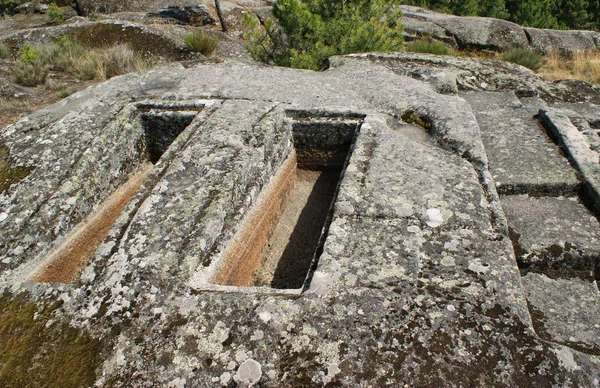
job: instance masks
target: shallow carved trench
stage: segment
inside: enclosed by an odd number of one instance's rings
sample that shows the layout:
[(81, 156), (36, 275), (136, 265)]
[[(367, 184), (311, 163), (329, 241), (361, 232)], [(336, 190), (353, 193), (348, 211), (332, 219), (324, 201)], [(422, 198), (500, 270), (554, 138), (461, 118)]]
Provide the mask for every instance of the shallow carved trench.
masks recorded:
[(84, 221), (77, 225), (63, 238), (61, 243), (48, 254), (42, 263), (29, 279), (35, 282), (46, 282), (71, 283), (75, 281), (81, 268), (85, 265), (105, 238), (114, 223), (125, 207), (134, 196), (161, 157), (181, 132), (192, 122), (198, 111), (171, 111), (147, 110), (138, 113), (137, 119), (143, 130), (137, 146), (137, 152), (139, 156), (138, 165), (133, 174), (96, 208)]
[(306, 117), (301, 113), (291, 114), (293, 120), (292, 129), (294, 148), (260, 196), (256, 203), (242, 222), (239, 230), (223, 252), (218, 268), (211, 283), (230, 286), (257, 286), (281, 289), (299, 289), (308, 284), (311, 270), (315, 266), (322, 249), (330, 222), (332, 206), (336, 196), (338, 187), (355, 138), (359, 130), (363, 117), (346, 116), (320, 117)]

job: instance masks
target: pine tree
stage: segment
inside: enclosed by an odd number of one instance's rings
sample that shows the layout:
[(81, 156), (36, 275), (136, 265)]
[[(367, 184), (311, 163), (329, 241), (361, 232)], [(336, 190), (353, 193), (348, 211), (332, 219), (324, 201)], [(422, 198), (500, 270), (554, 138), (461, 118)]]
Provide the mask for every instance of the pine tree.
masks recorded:
[(480, 14), (480, 6), (478, 0), (466, 0), (462, 1), (451, 1), (451, 5), (452, 13), (456, 15), (469, 16), (476, 16)]
[(588, 0), (560, 0), (557, 7), (558, 13), (558, 20), (568, 28), (573, 29), (589, 29), (593, 23), (590, 22), (587, 10), (589, 4)]
[(588, 17), (590, 28), (596, 30), (600, 30), (600, 0), (589, 0), (587, 9)]
[(505, 0), (482, 0), (480, 6), (478, 15), (481, 16), (491, 17), (501, 19), (509, 19), (509, 14), (506, 8)]
[(297, 0), (278, 0), (273, 6), (273, 15), (278, 18), (280, 29), (270, 20), (261, 25), (258, 20), (248, 15), (246, 19), (251, 30), (245, 36), (250, 41), (249, 49), (254, 58), (277, 65), (318, 70), (324, 68), (328, 57), (345, 53), (372, 51), (398, 51), (402, 46), (403, 41), (400, 9), (398, 7), (400, 0), (305, 0), (301, 2)]
[(556, 7), (556, 0), (527, 0), (523, 1), (515, 0), (508, 0), (506, 3), (510, 16), (510, 20), (523, 26), (552, 29), (564, 28), (564, 26), (559, 23), (553, 12)]

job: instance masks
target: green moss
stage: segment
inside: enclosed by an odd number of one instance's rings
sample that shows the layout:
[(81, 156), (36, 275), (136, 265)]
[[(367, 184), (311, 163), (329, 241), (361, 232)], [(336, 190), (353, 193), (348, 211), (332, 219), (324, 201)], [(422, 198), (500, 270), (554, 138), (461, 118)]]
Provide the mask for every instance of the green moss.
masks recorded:
[(11, 166), (10, 160), (9, 149), (4, 145), (0, 144), (0, 194), (4, 193), (13, 184), (18, 182), (26, 177), (33, 171), (34, 167), (14, 166), (16, 167)]
[(95, 370), (101, 362), (99, 357), (100, 343), (81, 330), (71, 327), (57, 316), (58, 303), (44, 306), (39, 306), (22, 298), (13, 298), (4, 295), (0, 299), (0, 386), (9, 387), (74, 387), (91, 386), (95, 379)]
[(406, 123), (415, 124), (420, 126), (424, 128), (428, 131), (431, 130), (432, 125), (431, 121), (426, 118), (422, 117), (418, 115), (413, 111), (412, 110), (408, 110), (401, 116), (402, 120), (406, 122)]

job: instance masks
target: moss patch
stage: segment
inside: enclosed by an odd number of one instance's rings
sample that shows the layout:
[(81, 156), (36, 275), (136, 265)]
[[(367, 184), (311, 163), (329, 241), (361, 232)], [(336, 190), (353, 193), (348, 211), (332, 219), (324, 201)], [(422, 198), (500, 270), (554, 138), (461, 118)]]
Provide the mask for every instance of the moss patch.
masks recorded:
[(401, 116), (402, 120), (406, 122), (406, 123), (419, 125), (428, 131), (430, 131), (432, 127), (432, 125), (431, 121), (426, 118), (422, 117), (418, 115), (413, 111), (412, 110), (408, 110)]
[(9, 151), (8, 147), (4, 145), (0, 144), (0, 194), (4, 193), (14, 183), (16, 183), (28, 176), (35, 167), (11, 166)]
[(60, 303), (43, 306), (39, 306), (22, 298), (13, 298), (1, 295), (0, 300), (0, 386), (9, 387), (76, 387), (91, 386), (95, 379), (95, 370), (101, 361), (99, 355), (100, 343), (81, 330), (72, 327), (55, 315)]

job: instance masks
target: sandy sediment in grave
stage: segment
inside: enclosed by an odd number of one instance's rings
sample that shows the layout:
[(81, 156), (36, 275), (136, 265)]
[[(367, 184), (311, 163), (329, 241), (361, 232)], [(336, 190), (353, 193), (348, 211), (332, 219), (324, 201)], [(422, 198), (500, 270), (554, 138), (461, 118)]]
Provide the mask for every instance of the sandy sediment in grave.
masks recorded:
[(233, 286), (247, 286), (251, 283), (253, 274), (257, 270), (261, 263), (263, 255), (268, 246), (268, 242), (274, 231), (289, 193), (293, 189), (296, 178), (296, 154), (293, 150), (279, 170), (264, 190), (254, 207), (242, 222), (241, 227), (223, 253), (219, 267), (212, 279), (212, 283)]
[(55, 248), (38, 268), (31, 277), (30, 281), (43, 282), (72, 283), (76, 278), (78, 273), (98, 247), (123, 209), (135, 194), (153, 167), (152, 163), (148, 162), (124, 184), (120, 187), (100, 205), (98, 209), (93, 213), (82, 223), (77, 226), (66, 236), (61, 244)]

